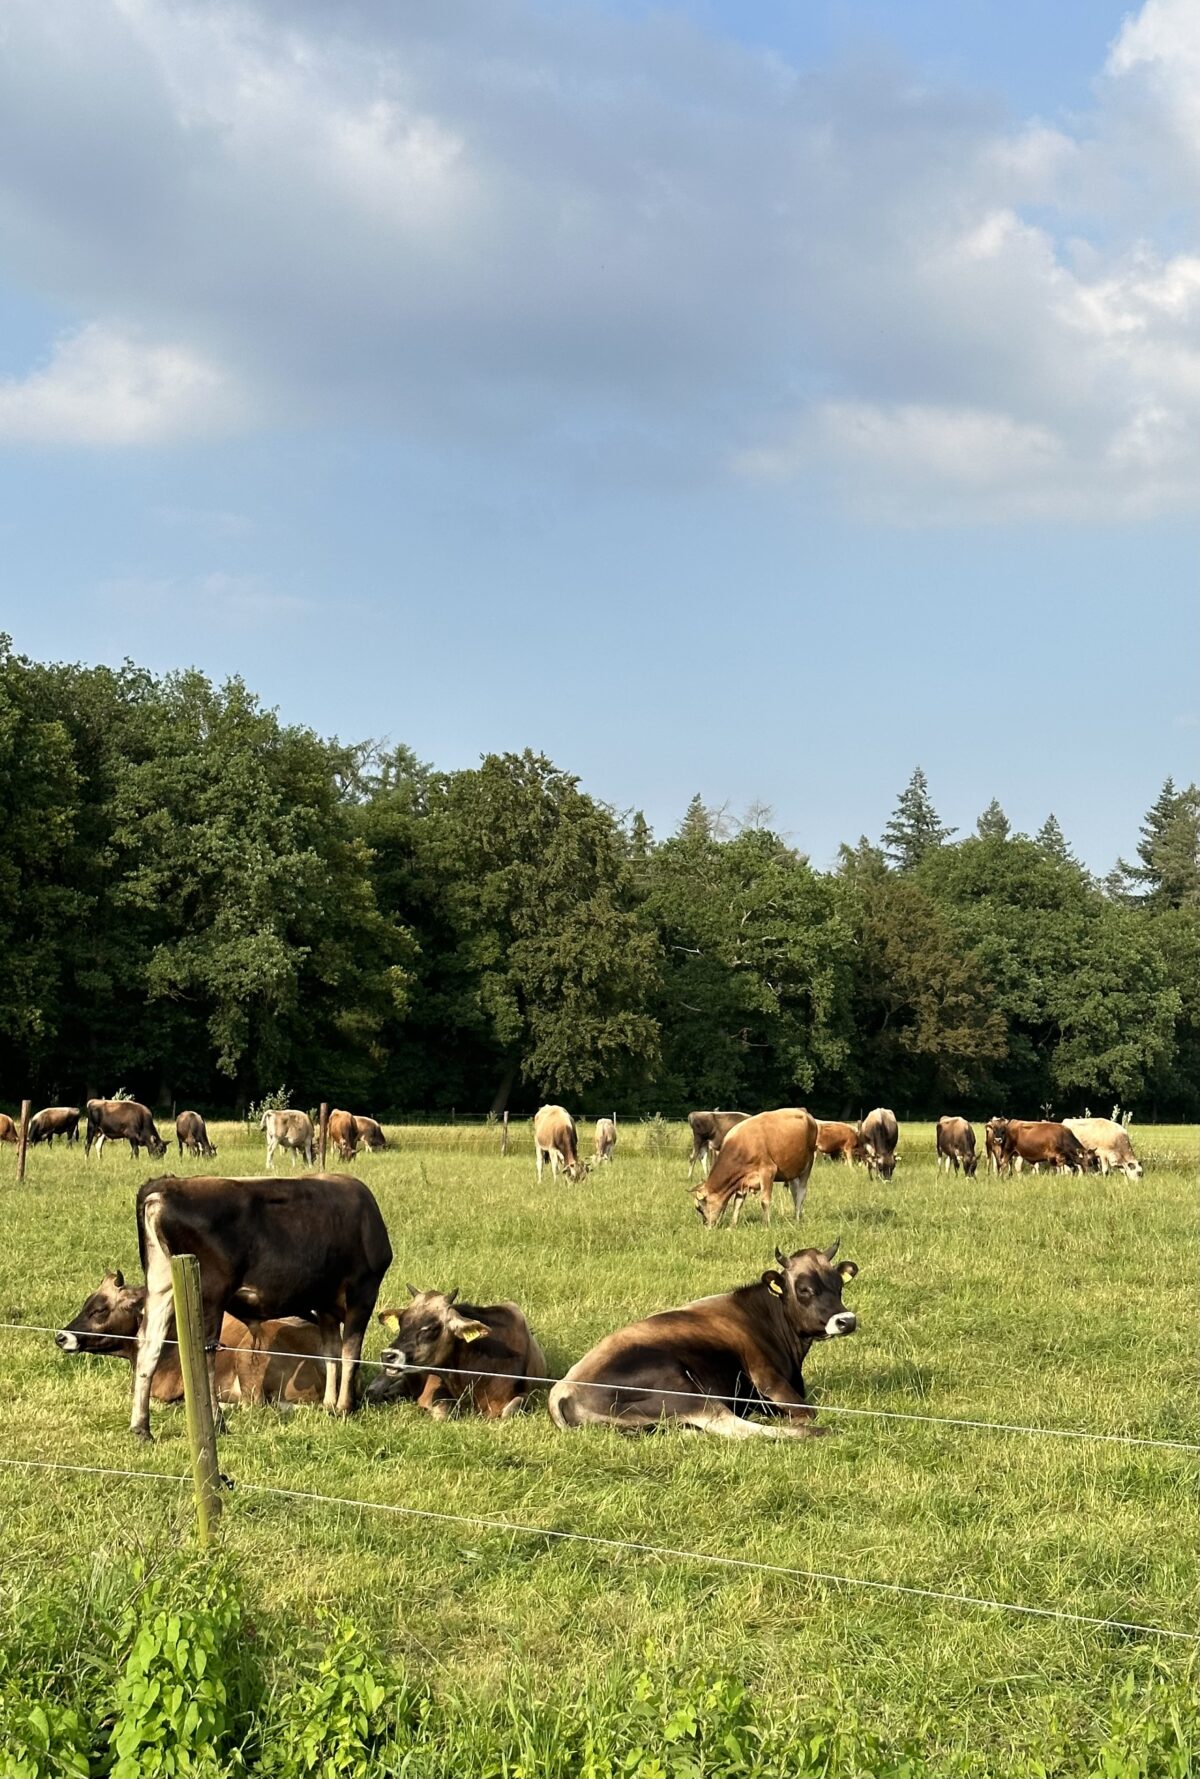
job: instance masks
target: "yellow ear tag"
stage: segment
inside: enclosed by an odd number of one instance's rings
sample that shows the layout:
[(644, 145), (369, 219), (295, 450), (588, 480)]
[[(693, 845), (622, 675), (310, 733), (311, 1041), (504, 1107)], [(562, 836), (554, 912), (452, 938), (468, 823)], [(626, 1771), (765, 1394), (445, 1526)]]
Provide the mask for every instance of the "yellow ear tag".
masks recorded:
[(400, 1324), (399, 1318), (395, 1313), (390, 1313), (381, 1318), (385, 1328), (394, 1333), (398, 1331)]
[(469, 1343), (483, 1337), (485, 1331), (481, 1328), (469, 1327), (463, 1330), (461, 1338), (465, 1341)]
[(781, 1296), (784, 1294), (782, 1284), (776, 1279), (773, 1278), (768, 1281), (768, 1288), (774, 1295)]

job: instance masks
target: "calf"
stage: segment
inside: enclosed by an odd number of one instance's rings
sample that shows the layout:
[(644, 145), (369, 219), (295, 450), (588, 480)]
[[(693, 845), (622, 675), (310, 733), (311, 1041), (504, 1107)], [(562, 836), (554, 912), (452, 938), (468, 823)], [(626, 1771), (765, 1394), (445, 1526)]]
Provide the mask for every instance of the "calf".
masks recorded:
[(101, 1138), (101, 1151), (105, 1140), (128, 1140), (133, 1158), (137, 1159), (141, 1149), (145, 1148), (154, 1159), (160, 1159), (166, 1152), (167, 1145), (158, 1132), (149, 1108), (135, 1100), (106, 1100), (92, 1099), (87, 1102), (87, 1125), (85, 1141), (85, 1158), (90, 1156), (93, 1145)]
[(358, 1144), (372, 1153), (384, 1151), (387, 1147), (387, 1140), (379, 1123), (370, 1117), (355, 1114), (355, 1124)]
[(1062, 1123), (1051, 1121), (1029, 1121), (1010, 1119), (1003, 1122), (1000, 1163), (1015, 1166), (1020, 1163), (1053, 1167), (1057, 1171), (1084, 1172), (1088, 1166), (1087, 1155), (1077, 1136)]
[[(549, 1411), (554, 1424), (564, 1430), (595, 1422), (633, 1431), (674, 1421), (729, 1438), (804, 1436), (825, 1431), (808, 1425), (816, 1412), (807, 1405), (802, 1367), (812, 1343), (854, 1333), (857, 1318), (843, 1306), (842, 1288), (859, 1270), (852, 1260), (834, 1266), (838, 1242), (824, 1252), (806, 1248), (786, 1257), (776, 1248), (777, 1269), (766, 1270), (758, 1281), (645, 1318), (602, 1339), (550, 1392)], [(782, 1418), (786, 1426), (769, 1425), (750, 1417), (764, 1414)]]
[[(323, 1394), (325, 1369), (320, 1334), (308, 1321), (288, 1318), (261, 1322), (253, 1328), (227, 1313), (222, 1320), (214, 1369), (218, 1401), (222, 1403), (318, 1402)], [(134, 1365), (147, 1294), (145, 1286), (127, 1287), (121, 1271), (106, 1272), (99, 1287), (85, 1301), (76, 1318), (55, 1334), (56, 1345), (66, 1353), (118, 1354)], [(150, 1394), (155, 1402), (172, 1403), (183, 1398), (183, 1380), (172, 1314), (162, 1355), (153, 1375)]]
[(11, 1116), (0, 1112), (0, 1143), (5, 1143), (15, 1145), (19, 1144), (19, 1135), (18, 1128)]
[(259, 1125), (267, 1137), (266, 1162), (268, 1169), (273, 1169), (276, 1149), (282, 1147), (290, 1152), (293, 1169), (298, 1154), (303, 1154), (306, 1164), (312, 1167), (314, 1136), (312, 1121), (305, 1112), (292, 1110), (265, 1111)]
[(181, 1253), (195, 1254), (200, 1266), (205, 1341), (215, 1342), (225, 1313), (253, 1322), (297, 1315), (318, 1322), (326, 1361), (324, 1407), (345, 1414), (356, 1406), (356, 1367), (380, 1284), (393, 1255), (375, 1197), (361, 1181), (344, 1174), (308, 1174), (284, 1186), (272, 1178), (166, 1177), (145, 1181), (136, 1200), (139, 1247), (148, 1291), (135, 1368), (131, 1432), (148, 1441), (150, 1385), (161, 1356), (172, 1309), (171, 1258)]
[(469, 1408), (489, 1419), (505, 1419), (521, 1410), (538, 1381), (545, 1379), (545, 1360), (521, 1309), (511, 1302), (481, 1307), (467, 1304), (456, 1307), (458, 1292), (420, 1291), (411, 1284), (407, 1286), (412, 1301), (404, 1309), (381, 1312), (377, 1318), (392, 1336), (380, 1357), (381, 1371), (368, 1387), (367, 1401), (382, 1402), (403, 1398), (416, 1400), (434, 1419), (444, 1420), (455, 1406)]
[(595, 1134), (595, 1159), (596, 1165), (606, 1162), (611, 1163), (617, 1142), (617, 1127), (615, 1117), (597, 1119)]
[(896, 1152), (899, 1136), (899, 1129), (894, 1113), (887, 1108), (876, 1108), (863, 1119), (859, 1128), (869, 1171), (873, 1176), (889, 1181), (893, 1178), (897, 1160)]
[(555, 1105), (544, 1105), (536, 1114), (534, 1120), (534, 1135), (537, 1178), (540, 1184), (544, 1163), (549, 1160), (552, 1177), (556, 1180), (560, 1165), (568, 1179), (575, 1180), (580, 1178), (585, 1170), (580, 1167), (576, 1125), (570, 1114), (562, 1107)]
[(55, 1136), (62, 1136), (68, 1145), (77, 1141), (81, 1113), (79, 1108), (68, 1106), (42, 1108), (31, 1120), (28, 1135), (29, 1144), (34, 1145), (44, 1142), (51, 1147)]
[(175, 1123), (176, 1136), (180, 1155), (186, 1150), (189, 1156), (215, 1158), (217, 1151), (209, 1139), (204, 1119), (198, 1112), (186, 1110), (178, 1114)]
[(833, 1121), (817, 1121), (817, 1152), (831, 1161), (839, 1159), (847, 1165), (866, 1161), (866, 1151), (857, 1127), (848, 1123)]
[(1128, 1132), (1125, 1127), (1114, 1120), (1103, 1118), (1064, 1119), (1065, 1125), (1079, 1140), (1102, 1174), (1106, 1175), (1111, 1171), (1120, 1171), (1132, 1180), (1143, 1176), (1143, 1166), (1134, 1154)]
[(358, 1141), (357, 1122), (353, 1114), (339, 1109), (333, 1109), (328, 1116), (327, 1131), (328, 1141), (333, 1145), (342, 1160), (352, 1160), (357, 1151)]
[(726, 1112), (697, 1110), (688, 1114), (688, 1122), (692, 1132), (692, 1152), (689, 1160), (688, 1177), (690, 1182), (697, 1160), (701, 1163), (702, 1178), (706, 1177), (720, 1152), (723, 1143), (730, 1130), (745, 1120), (748, 1115), (738, 1112)]
[(946, 1172), (962, 1170), (967, 1177), (974, 1177), (977, 1169), (977, 1159), (974, 1129), (966, 1119), (954, 1116), (944, 1116), (938, 1119), (936, 1130), (936, 1145), (939, 1170), (944, 1163)]
[(730, 1203), (733, 1207), (731, 1226), (736, 1227), (744, 1199), (751, 1193), (760, 1193), (768, 1226), (773, 1183), (778, 1179), (786, 1180), (791, 1188), (796, 1216), (801, 1214), (810, 1174), (816, 1156), (817, 1122), (804, 1108), (788, 1108), (759, 1114), (744, 1120), (728, 1133), (711, 1173), (692, 1193), (694, 1204), (706, 1227), (716, 1227)]

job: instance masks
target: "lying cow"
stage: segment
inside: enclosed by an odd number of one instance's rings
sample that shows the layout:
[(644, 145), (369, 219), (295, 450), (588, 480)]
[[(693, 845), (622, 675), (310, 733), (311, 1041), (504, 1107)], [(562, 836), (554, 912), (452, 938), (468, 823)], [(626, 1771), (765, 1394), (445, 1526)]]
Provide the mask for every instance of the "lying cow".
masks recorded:
[(817, 1125), (817, 1152), (831, 1161), (840, 1159), (846, 1166), (856, 1162), (863, 1163), (867, 1160), (866, 1151), (857, 1127), (845, 1122), (818, 1120)]
[(328, 1114), (327, 1131), (327, 1139), (342, 1160), (352, 1160), (356, 1154), (358, 1145), (357, 1123), (353, 1114), (340, 1109), (334, 1109)]
[(1094, 1156), (1096, 1165), (1104, 1176), (1111, 1171), (1119, 1171), (1131, 1179), (1140, 1179), (1143, 1174), (1142, 1165), (1134, 1154), (1128, 1132), (1120, 1123), (1108, 1118), (1073, 1118), (1063, 1120), (1064, 1125), (1077, 1137), (1089, 1155)]
[(52, 1146), (55, 1136), (61, 1136), (68, 1145), (77, 1141), (81, 1113), (80, 1108), (69, 1106), (43, 1108), (31, 1119), (27, 1139), (32, 1146), (42, 1143)]
[(595, 1134), (595, 1161), (596, 1165), (606, 1162), (611, 1163), (617, 1142), (617, 1126), (615, 1117), (597, 1119)]
[(160, 1159), (166, 1152), (167, 1145), (158, 1132), (149, 1108), (134, 1100), (110, 1100), (90, 1099), (87, 1103), (87, 1124), (85, 1142), (85, 1159), (99, 1138), (101, 1154), (106, 1140), (128, 1140), (133, 1158), (137, 1159), (143, 1147), (153, 1158)]
[(0, 1113), (0, 1143), (5, 1143), (15, 1145), (19, 1143), (19, 1129), (10, 1115)]
[(947, 1174), (952, 1170), (956, 1173), (961, 1169), (967, 1177), (975, 1177), (978, 1162), (974, 1129), (968, 1121), (960, 1117), (947, 1115), (939, 1118), (936, 1129), (936, 1146), (939, 1170), (944, 1164)]
[(313, 1165), (314, 1131), (312, 1121), (305, 1112), (293, 1110), (264, 1111), (259, 1127), (267, 1134), (266, 1167), (273, 1170), (276, 1149), (281, 1147), (290, 1152), (292, 1164), (295, 1168), (297, 1155), (302, 1154), (309, 1168)]
[[(260, 1322), (253, 1328), (227, 1313), (222, 1320), (215, 1363), (216, 1392), (220, 1403), (314, 1403), (320, 1400), (326, 1384), (320, 1333), (307, 1321), (291, 1318)], [(82, 1354), (118, 1354), (134, 1365), (147, 1294), (145, 1286), (127, 1286), (120, 1270), (106, 1272), (99, 1287), (86, 1300), (75, 1318), (55, 1334), (55, 1343), (64, 1352)], [(174, 1403), (183, 1398), (183, 1381), (173, 1315), (169, 1318), (166, 1343), (151, 1382), (151, 1399), (159, 1403)]]
[[(825, 1432), (808, 1424), (816, 1412), (807, 1405), (802, 1367), (812, 1343), (854, 1333), (857, 1318), (843, 1306), (842, 1288), (859, 1270), (852, 1260), (834, 1266), (837, 1241), (827, 1250), (805, 1249), (786, 1257), (776, 1248), (777, 1270), (768, 1270), (754, 1283), (645, 1318), (604, 1338), (550, 1391), (549, 1410), (553, 1422), (564, 1430), (595, 1422), (633, 1431), (673, 1421), (730, 1438), (802, 1436)], [(769, 1425), (749, 1417), (763, 1413), (783, 1417), (787, 1426)]]
[(537, 1179), (540, 1184), (544, 1164), (548, 1161), (551, 1167), (552, 1179), (556, 1179), (560, 1166), (569, 1180), (579, 1179), (585, 1171), (579, 1163), (577, 1130), (574, 1120), (563, 1107), (555, 1105), (544, 1105), (536, 1114), (534, 1120), (534, 1133)]
[(817, 1121), (803, 1108), (788, 1108), (762, 1113), (744, 1120), (728, 1133), (710, 1175), (692, 1192), (693, 1202), (706, 1227), (715, 1228), (732, 1202), (731, 1227), (736, 1227), (745, 1198), (752, 1193), (760, 1193), (766, 1222), (769, 1226), (773, 1182), (785, 1179), (791, 1188), (796, 1216), (800, 1217), (817, 1148)]
[(175, 1123), (176, 1137), (180, 1155), (186, 1150), (189, 1156), (215, 1158), (217, 1150), (208, 1137), (205, 1121), (198, 1112), (186, 1110), (178, 1114)]
[(196, 1255), (200, 1268), (205, 1341), (215, 1342), (225, 1313), (253, 1322), (297, 1315), (318, 1322), (326, 1364), (324, 1407), (345, 1415), (356, 1405), (356, 1373), (363, 1341), (392, 1252), (381, 1213), (368, 1187), (350, 1175), (306, 1174), (282, 1189), (273, 1178), (165, 1177), (145, 1181), (136, 1197), (137, 1232), (148, 1294), (135, 1367), (131, 1430), (137, 1438), (150, 1439), (150, 1385), (160, 1360), (172, 1312), (171, 1258), (179, 1253)]
[(862, 1120), (859, 1129), (869, 1171), (873, 1176), (889, 1181), (893, 1178), (897, 1160), (896, 1152), (899, 1138), (899, 1128), (894, 1113), (887, 1108), (876, 1108)]
[(387, 1148), (387, 1140), (379, 1123), (372, 1118), (362, 1115), (355, 1115), (354, 1119), (358, 1145), (372, 1153), (381, 1152)]
[(1046, 1166), (1055, 1170), (1081, 1173), (1088, 1170), (1088, 1157), (1077, 1136), (1063, 1124), (1055, 1121), (1030, 1121), (1010, 1119), (1003, 1122), (1000, 1162), (1016, 1168), (1020, 1165)]
[(546, 1376), (545, 1360), (520, 1307), (510, 1302), (482, 1307), (468, 1304), (456, 1306), (458, 1292), (420, 1291), (410, 1283), (407, 1288), (412, 1300), (405, 1308), (380, 1312), (378, 1319), (392, 1337), (380, 1357), (381, 1372), (367, 1388), (367, 1401), (377, 1403), (403, 1399), (413, 1399), (435, 1419), (443, 1421), (454, 1407), (466, 1407), (490, 1419), (505, 1419), (522, 1410), (532, 1389)]
[(726, 1112), (696, 1110), (687, 1115), (692, 1134), (692, 1152), (689, 1160), (688, 1177), (690, 1182), (696, 1162), (701, 1162), (702, 1178), (706, 1177), (720, 1152), (724, 1139), (735, 1126), (745, 1121), (747, 1115), (739, 1112)]

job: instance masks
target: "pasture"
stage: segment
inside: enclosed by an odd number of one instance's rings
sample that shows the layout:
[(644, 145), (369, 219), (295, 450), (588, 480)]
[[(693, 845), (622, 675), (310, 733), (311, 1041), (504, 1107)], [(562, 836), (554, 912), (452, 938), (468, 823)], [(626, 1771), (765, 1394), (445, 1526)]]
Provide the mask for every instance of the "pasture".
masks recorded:
[[(928, 1773), (1125, 1772), (1088, 1763), (1110, 1734), (1115, 1687), (1127, 1715), (1149, 1714), (1147, 1772), (1176, 1772), (1171, 1714), (1189, 1710), (1195, 1644), (708, 1563), (253, 1492), (252, 1484), (588, 1535), (1192, 1632), (1196, 1628), (1197, 1508), (1194, 1455), (1186, 1451), (828, 1413), (824, 1440), (732, 1443), (680, 1431), (632, 1438), (601, 1430), (555, 1432), (539, 1398), (536, 1412), (501, 1425), (430, 1421), (409, 1405), (362, 1412), (345, 1424), (314, 1411), (232, 1410), (220, 1465), (232, 1477), (219, 1542), (242, 1565), (258, 1616), (302, 1630), (323, 1606), (376, 1634), (391, 1657), (456, 1699), (566, 1701), (608, 1684), (613, 1698), (646, 1661), (680, 1677), (725, 1675), (748, 1689), (765, 1722), (865, 1725), (887, 1745), (920, 1746)], [(507, 1159), (494, 1129), (404, 1127), (397, 1147), (352, 1165), (379, 1197), (396, 1256), (380, 1305), (404, 1299), (405, 1281), (521, 1303), (557, 1375), (604, 1333), (636, 1316), (758, 1277), (776, 1248), (841, 1242), (862, 1271), (845, 1293), (859, 1332), (811, 1352), (805, 1376), (815, 1404), (1196, 1442), (1196, 1132), (1134, 1127), (1146, 1177), (946, 1177), (935, 1170), (933, 1126), (904, 1125), (895, 1181), (819, 1161), (799, 1232), (781, 1188), (769, 1232), (752, 1200), (736, 1230), (703, 1231), (686, 1192), (687, 1130), (622, 1126), (616, 1161), (579, 1185), (536, 1181), (529, 1125), (514, 1125)], [(1, 1152), (0, 1322), (60, 1326), (112, 1264), (139, 1278), (132, 1206), (137, 1184), (161, 1168), (112, 1145), (99, 1163), (61, 1145), (31, 1152), (26, 1183), (15, 1185), (11, 1150)], [(191, 1538), (190, 1498), (166, 1482), (0, 1468), (6, 1612), (122, 1553), (152, 1555)], [(188, 1469), (183, 1409), (154, 1409), (156, 1444), (139, 1449), (127, 1433), (130, 1373), (123, 1361), (62, 1357), (49, 1337), (0, 1328), (0, 1453), (176, 1475)], [(219, 1158), (177, 1171), (261, 1172), (262, 1137), (216, 1124)]]

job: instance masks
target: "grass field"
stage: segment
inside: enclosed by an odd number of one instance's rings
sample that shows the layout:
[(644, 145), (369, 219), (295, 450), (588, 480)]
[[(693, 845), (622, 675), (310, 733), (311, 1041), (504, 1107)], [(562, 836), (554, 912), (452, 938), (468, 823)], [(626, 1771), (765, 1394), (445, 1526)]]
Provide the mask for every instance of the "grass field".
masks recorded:
[[(775, 1248), (841, 1241), (862, 1272), (845, 1292), (860, 1332), (809, 1355), (808, 1385), (816, 1403), (1196, 1441), (1196, 1131), (1134, 1128), (1145, 1180), (1040, 1177), (964, 1180), (935, 1172), (932, 1126), (906, 1126), (894, 1183), (819, 1163), (799, 1234), (782, 1191), (770, 1232), (751, 1203), (738, 1230), (703, 1231), (685, 1193), (687, 1133), (623, 1129), (615, 1165), (580, 1186), (536, 1182), (527, 1124), (501, 1160), (495, 1129), (405, 1128), (394, 1151), (356, 1164), (380, 1200), (397, 1256), (380, 1302), (404, 1297), (404, 1281), (521, 1302), (556, 1372), (622, 1321), (757, 1277)], [(406, 1666), (455, 1697), (569, 1699), (648, 1662), (680, 1676), (716, 1673), (741, 1681), (770, 1721), (844, 1721), (924, 1752), (918, 1772), (1126, 1771), (1070, 1762), (1108, 1736), (1115, 1692), (1161, 1727), (1162, 1749), (1135, 1771), (1189, 1772), (1169, 1719), (1189, 1701), (1195, 1644), (455, 1524), (258, 1495), (240, 1485), (228, 1499), (220, 1542), (242, 1562), (257, 1610), (302, 1628), (323, 1604), (371, 1629)], [(1184, 1451), (830, 1415), (824, 1441), (733, 1444), (684, 1432), (629, 1439), (603, 1430), (557, 1433), (540, 1410), (499, 1426), (462, 1420), (436, 1425), (408, 1406), (365, 1412), (343, 1425), (312, 1411), (238, 1410), (220, 1454), (237, 1485), (263, 1484), (654, 1544), (1188, 1631), (1196, 1629), (1197, 1507), (1195, 1456)], [(0, 1322), (60, 1325), (113, 1263), (138, 1276), (133, 1193), (150, 1170), (113, 1146), (99, 1164), (58, 1146), (31, 1153), (25, 1184), (12, 1182), (12, 1150), (1, 1152)], [(168, 1484), (0, 1469), (5, 1605), (11, 1612), (120, 1553), (153, 1552), (190, 1536), (186, 1499)], [(187, 1467), (183, 1410), (156, 1410), (156, 1445), (140, 1450), (126, 1433), (130, 1374), (123, 1362), (60, 1357), (49, 1337), (0, 1329), (0, 1453), (175, 1474)], [(221, 1172), (259, 1172), (262, 1139), (215, 1127)]]

